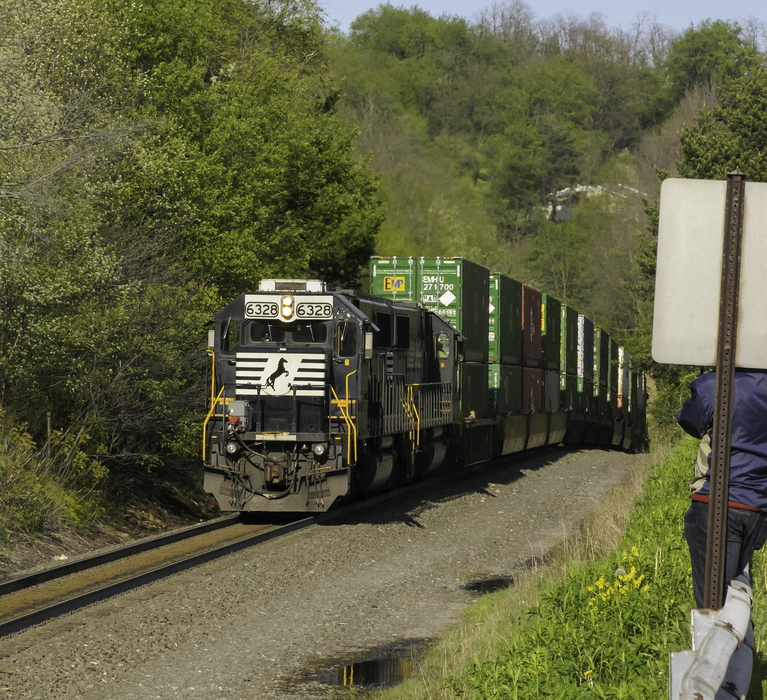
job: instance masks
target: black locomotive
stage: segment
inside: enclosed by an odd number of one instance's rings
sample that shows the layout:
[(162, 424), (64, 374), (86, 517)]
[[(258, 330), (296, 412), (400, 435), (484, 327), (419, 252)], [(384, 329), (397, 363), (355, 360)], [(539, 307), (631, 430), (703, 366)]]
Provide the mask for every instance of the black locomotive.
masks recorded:
[[(422, 300), (404, 300), (331, 289), (317, 280), (263, 280), (257, 293), (240, 294), (217, 315), (209, 339), (211, 366), (209, 409), (204, 425), (203, 453), (206, 491), (213, 495), (223, 511), (323, 511), (348, 499), (399, 486), (441, 469), (458, 468), (505, 454), (565, 440), (600, 442), (623, 448), (637, 448), (645, 442), (644, 401), (636, 401), (631, 416), (626, 410), (630, 396), (627, 386), (623, 412), (617, 392), (601, 405), (590, 380), (579, 392), (586, 396), (579, 405), (577, 387), (568, 400), (564, 373), (531, 369), (557, 383), (555, 393), (564, 397), (555, 406), (503, 399), (503, 395), (520, 391), (513, 382), (491, 389), (487, 362), (467, 361), (468, 338)], [(479, 307), (488, 308), (487, 290), (473, 289)], [(520, 377), (529, 370), (519, 367)]]

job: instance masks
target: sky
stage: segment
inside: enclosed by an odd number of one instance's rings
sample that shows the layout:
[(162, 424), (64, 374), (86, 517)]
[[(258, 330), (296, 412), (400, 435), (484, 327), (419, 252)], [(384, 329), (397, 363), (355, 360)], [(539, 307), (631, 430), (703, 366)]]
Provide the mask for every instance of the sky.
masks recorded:
[[(580, 0), (576, 3), (565, 0), (527, 0), (537, 19), (545, 19), (567, 11), (584, 19), (593, 13), (601, 13), (609, 27), (619, 26), (625, 30), (630, 30), (639, 13), (645, 13), (660, 24), (682, 31), (706, 19), (740, 20), (751, 17), (767, 23), (767, 4), (762, 0), (741, 0), (737, 4), (711, 0), (637, 0), (636, 4), (625, 0)], [(458, 0), (427, 0), (399, 2), (392, 0), (391, 4), (397, 7), (417, 5), (431, 14), (438, 17), (445, 13), (474, 20), (479, 11), (492, 5), (494, 0), (479, 0), (475, 3)], [(330, 24), (336, 25), (344, 32), (348, 32), (350, 23), (359, 15), (379, 5), (381, 0), (319, 0), (319, 5), (326, 11)]]

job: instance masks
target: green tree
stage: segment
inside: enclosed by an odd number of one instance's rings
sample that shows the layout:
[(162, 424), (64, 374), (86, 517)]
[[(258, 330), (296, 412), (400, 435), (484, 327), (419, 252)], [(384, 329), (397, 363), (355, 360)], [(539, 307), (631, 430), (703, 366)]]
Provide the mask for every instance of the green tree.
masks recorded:
[(666, 62), (666, 73), (675, 103), (679, 101), (687, 90), (698, 84), (713, 84), (722, 85), (728, 80), (743, 76), (757, 65), (757, 56), (755, 47), (741, 38), (741, 28), (736, 24), (719, 20), (715, 21), (705, 20), (696, 27), (691, 27), (672, 43)]
[(126, 4), (126, 54), (146, 87), (144, 113), (158, 124), (146, 148), (136, 149), (125, 159), (119, 218), (139, 223), (150, 238), (168, 232), (176, 236), (180, 260), (206, 281), (216, 284), (226, 297), (252, 287), (260, 277), (317, 274), (332, 282), (348, 285), (357, 283), (360, 266), (373, 249), (373, 241), (383, 214), (375, 196), (376, 184), (366, 167), (354, 160), (350, 135), (333, 114), (334, 90), (326, 78), (319, 21), (310, 9), (290, 5), (262, 8), (233, 1), (224, 13), (216, 4), (201, 0), (195, 13), (158, 0), (151, 8)]
[(701, 110), (694, 125), (684, 128), (680, 138), (682, 160), (679, 166), (680, 176), (703, 179), (725, 179), (729, 172), (738, 169), (745, 173), (749, 180), (767, 182), (767, 162), (764, 157), (767, 147), (767, 127), (764, 116), (767, 105), (767, 71), (757, 68), (750, 75), (728, 83), (721, 92), (719, 104), (709, 110)]

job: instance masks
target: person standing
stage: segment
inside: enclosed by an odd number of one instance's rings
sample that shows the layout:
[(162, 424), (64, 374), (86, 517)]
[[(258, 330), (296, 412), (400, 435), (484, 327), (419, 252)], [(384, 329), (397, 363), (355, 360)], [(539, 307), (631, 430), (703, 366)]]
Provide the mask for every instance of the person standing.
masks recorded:
[[(767, 516), (767, 370), (746, 370), (736, 369), (733, 396), (728, 507), (728, 527), (724, 582), (726, 586), (741, 573), (751, 559), (752, 553), (763, 545), (767, 532), (763, 532)], [(707, 472), (704, 479), (698, 481), (699, 488), (691, 494), (692, 502), (685, 518), (685, 534), (691, 554), (694, 592), (697, 606), (703, 606), (703, 597), (711, 459), (709, 455)], [(687, 433), (699, 438), (707, 434), (711, 438), (715, 406), (715, 372), (709, 372), (695, 379), (691, 385), (691, 395), (677, 416), (678, 423)]]
[[(726, 543), (723, 582), (725, 589), (736, 578), (750, 585), (749, 568), (753, 553), (764, 545), (767, 534), (767, 370), (736, 369), (734, 376)], [(697, 607), (703, 607), (704, 594), (711, 468), (710, 446), (713, 442), (712, 430), (714, 417), (716, 376), (714, 371), (700, 376), (691, 383), (691, 395), (677, 415), (677, 422), (688, 434), (703, 439), (695, 475), (691, 485), (691, 504), (684, 518), (684, 530), (690, 553), (694, 594)], [(727, 676), (739, 679), (737, 691), (730, 693), (736, 697), (746, 693), (750, 678), (754, 648), (753, 625), (751, 621), (744, 642), (732, 657)]]

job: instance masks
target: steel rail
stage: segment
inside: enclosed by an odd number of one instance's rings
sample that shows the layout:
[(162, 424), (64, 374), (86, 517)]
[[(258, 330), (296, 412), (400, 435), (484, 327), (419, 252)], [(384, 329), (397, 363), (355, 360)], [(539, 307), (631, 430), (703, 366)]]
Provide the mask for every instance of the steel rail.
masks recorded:
[(112, 550), (47, 569), (10, 579), (0, 584), (0, 597), (13, 593), (63, 577), (77, 573), (167, 545), (230, 526), (240, 520), (240, 514), (236, 514), (215, 519), (206, 523), (185, 528), (170, 533), (142, 539), (136, 542)]
[(311, 517), (266, 531), (166, 565), (65, 600), (15, 618), (0, 623), (0, 638), (13, 634), (51, 619), (151, 583), (218, 558), (290, 533), (308, 526), (318, 521), (320, 517)]
[[(314, 524), (344, 517), (355, 511), (428, 487), (429, 482), (439, 481), (446, 476), (441, 474), (434, 479), (412, 484), (405, 488), (349, 504), (339, 509), (317, 514), (283, 526), (277, 527), (165, 565), (93, 590), (0, 623), (0, 638), (6, 637), (65, 614), (154, 582), (183, 571), (219, 558), (291, 533)], [(97, 556), (37, 573), (48, 575), (50, 580), (91, 568), (84, 563), (100, 558)], [(207, 530), (202, 525), (186, 529), (192, 532), (187, 538), (215, 528), (209, 522)], [(238, 514), (225, 519), (227, 526), (240, 519)], [(133, 544), (128, 546), (134, 554), (155, 548), (147, 545), (144, 550), (137, 551)], [(125, 558), (129, 555), (120, 556), (121, 549), (113, 551), (114, 560)], [(135, 543), (137, 548), (150, 542)], [(154, 542), (163, 538), (151, 538)], [(61, 571), (68, 568), (68, 572)]]

